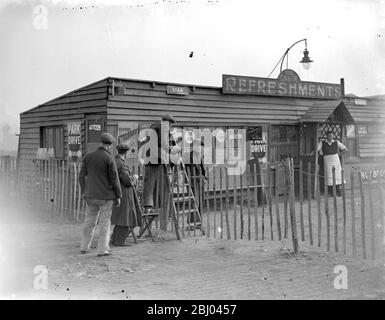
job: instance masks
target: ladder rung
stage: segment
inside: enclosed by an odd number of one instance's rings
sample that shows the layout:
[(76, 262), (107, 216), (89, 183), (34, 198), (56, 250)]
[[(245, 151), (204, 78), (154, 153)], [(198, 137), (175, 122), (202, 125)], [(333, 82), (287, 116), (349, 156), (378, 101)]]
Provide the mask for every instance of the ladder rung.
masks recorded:
[(186, 214), (196, 212), (197, 210), (193, 208), (185, 210), (178, 211), (177, 210), (178, 214), (182, 214), (182, 213)]
[(184, 202), (189, 201), (187, 200), (191, 199), (191, 202), (195, 201), (195, 198), (192, 196), (187, 196), (183, 197), (175, 197), (173, 198), (174, 202), (182, 202), (180, 201)]
[(195, 223), (190, 223), (185, 225), (186, 228), (196, 227), (200, 227), (202, 226), (201, 222), (197, 222), (194, 224)]

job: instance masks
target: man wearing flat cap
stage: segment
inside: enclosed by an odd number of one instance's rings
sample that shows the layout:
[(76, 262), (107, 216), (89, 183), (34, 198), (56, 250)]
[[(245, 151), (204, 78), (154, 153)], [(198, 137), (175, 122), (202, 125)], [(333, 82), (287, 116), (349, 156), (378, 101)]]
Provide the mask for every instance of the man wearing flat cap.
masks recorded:
[(136, 191), (137, 175), (132, 175), (129, 166), (125, 159), (130, 148), (128, 144), (122, 143), (117, 146), (118, 153), (115, 158), (122, 191), (122, 195), (121, 206), (113, 208), (111, 220), (112, 225), (114, 225), (114, 229), (112, 237), (112, 244), (116, 246), (125, 246), (125, 241), (130, 232), (134, 234), (134, 228), (141, 225), (141, 209)]
[[(167, 164), (169, 163), (171, 167), (175, 163), (170, 163), (169, 158), (166, 157), (170, 154), (178, 153), (178, 148), (170, 133), (169, 127), (170, 128), (177, 123), (173, 116), (169, 114), (162, 115), (163, 124), (168, 122), (168, 126), (164, 126), (169, 130), (164, 130), (161, 123), (159, 122), (154, 123), (150, 128), (156, 132), (158, 139), (158, 143), (157, 147), (158, 153), (156, 163), (149, 163), (145, 165), (145, 171), (143, 191), (143, 205), (147, 214), (154, 206), (154, 194), (156, 194), (156, 185), (162, 196), (160, 205), (163, 209), (160, 219), (160, 228), (162, 231), (166, 231), (169, 212), (171, 207), (169, 199), (170, 195), (169, 185), (166, 179), (168, 179)], [(171, 149), (171, 151), (164, 147), (160, 141), (167, 141)], [(163, 140), (162, 135), (164, 135)]]
[(111, 152), (112, 145), (115, 140), (111, 134), (107, 133), (102, 133), (100, 137), (100, 145), (97, 150), (86, 155), (83, 160), (79, 178), (82, 195), (85, 199), (87, 205), (85, 221), (82, 233), (81, 248), (81, 253), (87, 253), (90, 247), (97, 223), (99, 220), (99, 235), (97, 251), (97, 256), (104, 256), (112, 254), (109, 249), (111, 218), (112, 208), (114, 204), (119, 207), (122, 196), (122, 192), (115, 160)]

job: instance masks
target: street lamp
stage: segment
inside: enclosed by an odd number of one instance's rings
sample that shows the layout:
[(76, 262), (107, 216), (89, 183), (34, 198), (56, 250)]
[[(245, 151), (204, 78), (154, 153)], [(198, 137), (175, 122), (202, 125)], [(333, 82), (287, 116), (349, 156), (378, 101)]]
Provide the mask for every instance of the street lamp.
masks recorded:
[(272, 71), (269, 75), (268, 78), (269, 78), (274, 71), (280, 62), (280, 72), (282, 72), (282, 69), (283, 63), (286, 57), (286, 68), (288, 68), (288, 54), (291, 48), (295, 46), (297, 44), (304, 41), (305, 43), (305, 48), (303, 52), (303, 56), (300, 62), (301, 63), (302, 63), (304, 69), (308, 70), (310, 67), (310, 63), (314, 61), (309, 58), (309, 52), (307, 49), (307, 38), (296, 41), (297, 42), (293, 43), (289, 48), (287, 48), (283, 56), (281, 57)]

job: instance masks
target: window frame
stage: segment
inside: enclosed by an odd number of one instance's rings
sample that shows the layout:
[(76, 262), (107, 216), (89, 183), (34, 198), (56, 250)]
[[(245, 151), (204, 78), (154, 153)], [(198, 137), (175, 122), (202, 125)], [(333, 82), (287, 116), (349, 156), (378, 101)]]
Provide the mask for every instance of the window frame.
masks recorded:
[[(60, 159), (64, 159), (65, 157), (64, 129), (64, 125), (60, 125), (58, 126), (41, 126), (40, 129), (40, 147), (43, 148), (53, 148), (55, 153), (55, 158)], [(53, 130), (53, 132), (52, 137), (49, 133), (49, 130)], [(61, 143), (61, 147), (57, 147), (58, 141), (60, 145)], [(48, 131), (48, 136), (47, 134)]]
[[(281, 161), (278, 157), (282, 148), (295, 148), (294, 163), (296, 166), (299, 162), (300, 155), (299, 153), (300, 133), (300, 129), (298, 125), (294, 124), (292, 125), (278, 124), (276, 125), (270, 125), (269, 129), (268, 146), (268, 162), (274, 163)], [(296, 141), (287, 141), (288, 137), (285, 142), (280, 142), (280, 127), (294, 127), (296, 131), (297, 135)], [(277, 141), (272, 141), (273, 134), (273, 130), (277, 130)]]
[[(347, 161), (352, 160), (359, 160), (360, 156), (359, 151), (359, 136), (360, 138), (359, 131), (359, 126), (361, 125), (351, 124), (354, 128), (354, 137), (348, 137), (347, 132), (348, 134), (347, 126), (349, 125), (345, 125), (344, 136), (346, 146), (348, 149), (346, 153), (346, 159)], [(352, 150), (351, 150), (349, 141), (354, 141), (355, 151), (354, 149), (354, 154), (351, 154)]]

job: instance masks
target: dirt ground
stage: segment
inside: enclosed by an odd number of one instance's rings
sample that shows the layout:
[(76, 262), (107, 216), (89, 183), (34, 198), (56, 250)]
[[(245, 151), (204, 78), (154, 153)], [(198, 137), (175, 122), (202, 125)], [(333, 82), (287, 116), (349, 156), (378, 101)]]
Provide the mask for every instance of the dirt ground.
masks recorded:
[[(385, 267), (383, 262), (377, 261), (354, 259), (300, 243), (301, 253), (297, 256), (291, 254), (291, 241), (220, 240), (198, 236), (185, 238), (181, 242), (177, 241), (174, 233), (168, 232), (166, 240), (153, 242), (146, 238), (128, 247), (112, 248), (113, 254), (108, 257), (96, 257), (96, 249), (85, 255), (79, 255), (79, 246), (81, 225), (64, 223), (33, 211), (28, 208), (0, 205), (0, 298), (5, 299), (385, 299)], [(339, 265), (346, 266), (348, 273), (348, 289), (337, 290), (334, 286), (336, 274), (333, 269)], [(34, 286), (40, 268), (35, 266), (42, 266), (48, 270), (48, 288)]]

